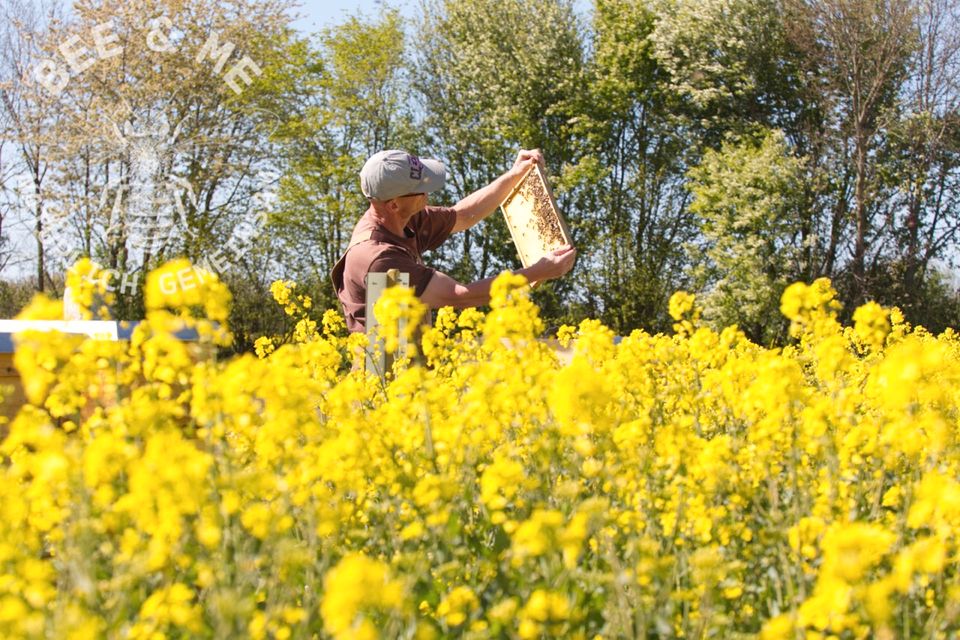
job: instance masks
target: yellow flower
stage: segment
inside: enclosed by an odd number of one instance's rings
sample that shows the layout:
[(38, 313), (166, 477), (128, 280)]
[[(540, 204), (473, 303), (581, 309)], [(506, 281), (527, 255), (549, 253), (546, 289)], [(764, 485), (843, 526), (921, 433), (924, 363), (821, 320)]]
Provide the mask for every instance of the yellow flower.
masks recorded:
[(491, 285), (491, 312), (486, 316), (483, 326), (484, 341), (490, 345), (502, 345), (505, 340), (517, 347), (539, 336), (543, 330), (543, 323), (539, 315), (539, 311), (530, 299), (530, 288), (525, 276), (505, 271), (496, 277)]
[(783, 640), (794, 637), (795, 633), (795, 625), (793, 620), (789, 614), (781, 614), (765, 622), (762, 628), (760, 636), (761, 640)]
[(887, 553), (895, 541), (897, 535), (880, 526), (867, 523), (854, 522), (846, 524), (835, 524), (828, 528), (824, 534), (821, 544), (824, 559), (821, 574), (834, 576), (849, 583), (857, 582), (868, 569), (876, 565)]
[(559, 511), (537, 509), (531, 514), (530, 518), (520, 524), (512, 536), (512, 543), (513, 563), (519, 566), (527, 557), (537, 557), (548, 553), (557, 548), (559, 531), (563, 523), (563, 516)]
[(274, 517), (268, 504), (260, 502), (249, 505), (242, 513), (241, 520), (244, 527), (250, 531), (254, 536), (262, 540), (266, 538), (270, 530), (270, 525)]
[(668, 307), (669, 315), (676, 321), (673, 326), (674, 330), (680, 335), (685, 336), (693, 335), (696, 330), (699, 323), (702, 310), (696, 303), (695, 296), (689, 293), (682, 291), (678, 291), (673, 294), (668, 303)]
[(558, 632), (562, 623), (567, 620), (570, 614), (570, 606), (567, 597), (559, 593), (542, 589), (536, 589), (530, 596), (520, 613), (520, 622), (518, 630), (520, 637), (526, 639), (539, 637), (543, 633), (553, 634)]
[(479, 607), (479, 602), (475, 594), (468, 586), (458, 586), (445, 596), (437, 607), (436, 615), (451, 627), (462, 625)]
[(679, 321), (689, 314), (693, 312), (695, 308), (695, 296), (686, 292), (678, 291), (673, 294), (670, 299), (668, 305), (669, 314), (674, 320)]
[(826, 527), (825, 521), (818, 517), (804, 517), (795, 525), (788, 530), (788, 540), (791, 548), (803, 557), (808, 559), (816, 557), (817, 553), (817, 548), (819, 539)]
[[(830, 281), (790, 287), (782, 300), (798, 340), (777, 350), (753, 344), (736, 328), (698, 328), (696, 298), (679, 294), (672, 303), (677, 335), (654, 335), (638, 330), (618, 341), (600, 322), (588, 319), (560, 333), (577, 342), (562, 365), (554, 341), (537, 340), (542, 324), (525, 279), (509, 274), (496, 279), (491, 313), (442, 309), (423, 338), (427, 366), (398, 367), (383, 378), (344, 365), (370, 345), (363, 334), (346, 335), (338, 312), (310, 315), (314, 302), (289, 281), (271, 290), (290, 316), (290, 334), (257, 343), (260, 354), (232, 357), (176, 338), (181, 326), (220, 328), (226, 297), (211, 308), (204, 296), (220, 289), (182, 261), (151, 275), (148, 317), (127, 341), (102, 341), (55, 333), (27, 332), (17, 335), (15, 360), (28, 401), (10, 421), (0, 420), (0, 637), (210, 637), (233, 633), (259, 638), (599, 637), (639, 636), (792, 638), (897, 637), (960, 619), (960, 587), (954, 585), (960, 517), (960, 460), (956, 437), (960, 400), (960, 335), (950, 330), (937, 336), (906, 323), (898, 312), (865, 304), (852, 327), (840, 327)], [(412, 292), (390, 292), (392, 319), (415, 318)], [(43, 315), (57, 305), (39, 300), (28, 313)]]
[(821, 631), (831, 630), (839, 632), (850, 625), (847, 614), (853, 598), (853, 588), (845, 581), (831, 577), (827, 577), (819, 580), (812, 596), (807, 599), (798, 609), (798, 625), (803, 626), (808, 626)]
[(64, 316), (63, 305), (63, 300), (52, 300), (42, 293), (39, 293), (34, 295), (29, 304), (25, 307), (16, 315), (15, 319), (20, 320), (62, 320)]
[(217, 519), (216, 515), (212, 508), (206, 508), (196, 524), (197, 539), (206, 547), (212, 549), (217, 547), (221, 541), (222, 531)]
[(185, 316), (197, 314), (201, 317), (220, 323), (226, 322), (232, 297), (229, 291), (220, 281), (217, 275), (205, 269), (194, 265), (185, 259), (178, 259), (166, 263), (148, 274), (145, 291), (145, 303), (148, 313), (163, 310), (169, 310)]
[(890, 313), (878, 304), (874, 302), (869, 302), (855, 309), (853, 319), (855, 324), (854, 331), (857, 338), (870, 350), (877, 351), (883, 347), (887, 336), (891, 330)]
[(881, 624), (888, 621), (892, 612), (890, 597), (895, 588), (891, 580), (885, 579), (884, 578), (867, 586), (864, 599), (866, 608), (873, 622), (877, 624)]
[(427, 310), (415, 295), (412, 288), (401, 286), (394, 286), (385, 290), (374, 306), (374, 313), (379, 324), (379, 332), (384, 341), (384, 349), (388, 352), (396, 352), (399, 348), (402, 341), (410, 345), (415, 332)]
[(504, 625), (511, 623), (518, 608), (518, 601), (514, 598), (510, 597), (503, 600), (491, 607), (488, 611), (488, 616), (491, 621)]
[(738, 585), (728, 586), (723, 589), (723, 596), (725, 599), (732, 600), (738, 599), (742, 595), (743, 591), (742, 586)]
[(276, 348), (271, 338), (264, 336), (255, 339), (254, 348), (256, 355), (260, 358), (265, 358), (273, 352)]
[(296, 307), (292, 302), (293, 291), (297, 286), (295, 282), (289, 280), (285, 281), (278, 280), (273, 282), (270, 287), (270, 292), (274, 299), (280, 306), (284, 307), (285, 311), (288, 315), (294, 315), (296, 311)]
[(201, 613), (199, 608), (194, 602), (194, 592), (188, 586), (181, 583), (175, 583), (169, 586), (159, 589), (150, 595), (140, 608), (139, 619), (139, 624), (134, 627), (138, 631), (131, 634), (135, 637), (152, 638), (156, 632), (171, 628), (193, 633), (198, 633), (201, 628)]
[(931, 472), (924, 475), (916, 489), (913, 503), (910, 508), (907, 519), (907, 525), (914, 529), (925, 526), (946, 531), (956, 530), (955, 528), (960, 525), (960, 482), (949, 476), (936, 472)]
[(525, 476), (523, 465), (502, 453), (498, 453), (483, 471), (480, 480), (481, 500), (487, 508), (495, 511), (504, 509), (515, 495), (520, 487)]
[(76, 304), (82, 319), (105, 319), (110, 317), (109, 307), (116, 302), (116, 297), (108, 281), (107, 276), (99, 266), (88, 258), (81, 258), (67, 270), (65, 287), (71, 292), (73, 304)]
[(835, 300), (836, 294), (828, 278), (819, 278), (809, 285), (798, 282), (787, 287), (781, 297), (780, 311), (791, 321), (791, 334), (797, 336), (805, 332), (817, 335), (826, 335), (835, 331), (839, 326), (834, 318), (841, 305)]
[(400, 539), (405, 541), (409, 540), (416, 539), (423, 535), (426, 531), (422, 523), (418, 520), (404, 526), (400, 533)]
[(325, 629), (336, 638), (353, 638), (358, 634), (367, 637), (376, 637), (376, 628), (369, 616), (374, 616), (378, 613), (386, 615), (399, 613), (403, 606), (404, 590), (402, 582), (391, 578), (387, 565), (358, 553), (352, 553), (343, 557), (337, 565), (327, 573), (324, 579), (324, 592), (321, 608)]

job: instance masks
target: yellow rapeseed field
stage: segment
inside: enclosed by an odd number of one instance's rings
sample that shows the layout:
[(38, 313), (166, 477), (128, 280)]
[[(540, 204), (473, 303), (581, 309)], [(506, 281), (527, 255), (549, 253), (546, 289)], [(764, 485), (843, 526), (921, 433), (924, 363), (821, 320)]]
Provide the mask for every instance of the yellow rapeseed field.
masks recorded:
[[(311, 320), (311, 302), (290, 282), (274, 283), (273, 295), (296, 323), (291, 336), (258, 340), (257, 353), (218, 361), (215, 348), (231, 340), (225, 325), (231, 295), (214, 275), (197, 271), (189, 282), (169, 277), (190, 265), (174, 261), (150, 276), (145, 293), (148, 314), (129, 342), (100, 341), (55, 333), (19, 333), (15, 358), (29, 402), (8, 425), (0, 449), (0, 636), (66, 638), (639, 638), (955, 638), (960, 631), (958, 536), (960, 524), (960, 339), (952, 330), (938, 336), (906, 324), (898, 311), (870, 303), (855, 311), (853, 328), (839, 326), (834, 292), (827, 280), (790, 286), (781, 302), (795, 339), (784, 349), (762, 349), (732, 326), (718, 333), (701, 325), (695, 298), (680, 292), (670, 302), (674, 336), (635, 332), (619, 341), (595, 320), (560, 330), (560, 341), (574, 345), (568, 362), (539, 337), (543, 327), (523, 279), (506, 273), (496, 280), (490, 312), (441, 310), (416, 350), (412, 342), (385, 380), (352, 366), (363, 358), (365, 338), (346, 336), (338, 313)], [(412, 326), (423, 309), (408, 289), (390, 289), (376, 310), (387, 327), (402, 317)], [(95, 279), (73, 276), (79, 302), (95, 313)], [(38, 297), (21, 318), (59, 318), (58, 303)], [(200, 344), (181, 342), (171, 333), (186, 325), (199, 331)], [(89, 277), (92, 266), (82, 262), (75, 272)]]

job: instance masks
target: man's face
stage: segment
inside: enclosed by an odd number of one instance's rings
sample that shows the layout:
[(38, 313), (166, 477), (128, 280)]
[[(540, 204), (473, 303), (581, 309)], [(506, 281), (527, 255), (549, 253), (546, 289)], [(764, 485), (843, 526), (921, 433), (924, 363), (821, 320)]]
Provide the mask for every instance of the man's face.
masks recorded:
[(428, 195), (424, 193), (414, 193), (412, 194), (406, 194), (393, 199), (398, 212), (406, 218), (411, 217), (423, 209), (427, 205), (428, 199)]

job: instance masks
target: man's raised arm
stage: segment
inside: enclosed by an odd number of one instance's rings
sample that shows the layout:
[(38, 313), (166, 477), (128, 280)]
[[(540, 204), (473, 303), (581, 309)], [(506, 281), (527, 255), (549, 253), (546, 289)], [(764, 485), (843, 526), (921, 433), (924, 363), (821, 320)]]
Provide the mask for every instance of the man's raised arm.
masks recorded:
[(535, 164), (539, 164), (543, 167), (543, 156), (539, 149), (532, 150), (521, 150), (511, 168), (488, 185), (470, 194), (458, 202), (453, 208), (456, 212), (456, 221), (452, 231), (454, 233), (468, 229), (494, 212), (527, 171)]

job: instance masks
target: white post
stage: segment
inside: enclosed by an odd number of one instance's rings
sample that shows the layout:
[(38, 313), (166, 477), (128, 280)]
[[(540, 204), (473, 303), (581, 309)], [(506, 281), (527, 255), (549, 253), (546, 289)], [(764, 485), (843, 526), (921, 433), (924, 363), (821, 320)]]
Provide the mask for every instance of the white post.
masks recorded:
[[(392, 367), (394, 355), (386, 353), (383, 341), (378, 338), (377, 331), (378, 324), (374, 312), (374, 305), (386, 289), (396, 285), (409, 286), (409, 274), (400, 272), (396, 269), (391, 269), (386, 272), (371, 272), (366, 275), (366, 315), (367, 333), (370, 339), (371, 350), (367, 352), (366, 369), (377, 373), (382, 378), (388, 370)], [(401, 321), (399, 328), (401, 338), (400, 349), (405, 349), (406, 344), (403, 338), (405, 321)], [(377, 351), (379, 354), (375, 359), (373, 351)]]

